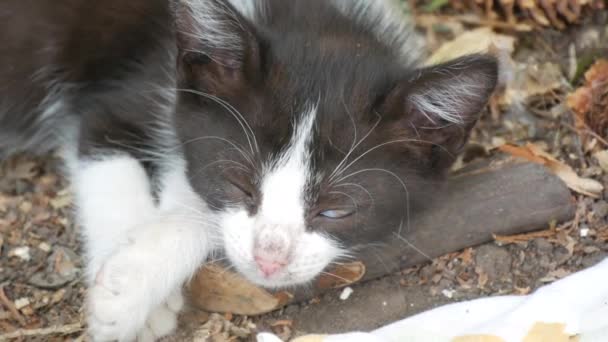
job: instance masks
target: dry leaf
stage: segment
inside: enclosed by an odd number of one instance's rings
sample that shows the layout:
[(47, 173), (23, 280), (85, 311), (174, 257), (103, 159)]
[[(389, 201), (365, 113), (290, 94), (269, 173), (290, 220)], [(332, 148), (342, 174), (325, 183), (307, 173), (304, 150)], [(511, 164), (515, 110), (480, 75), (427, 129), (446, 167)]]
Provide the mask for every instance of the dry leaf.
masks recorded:
[(285, 298), (290, 298), (290, 294), (280, 293), (276, 296), (263, 289), (258, 287), (239, 275), (229, 271), (217, 265), (209, 264), (202, 268), (197, 274), (190, 284), (190, 290), (192, 294), (192, 298), (195, 305), (204, 310), (212, 312), (231, 313), (243, 315), (257, 315), (269, 312), (278, 308), (287, 303)]
[(464, 33), (460, 35), (453, 40), (442, 45), (426, 62), (427, 65), (432, 65), (473, 53), (485, 53), (492, 52), (495, 54), (510, 56), (514, 50), (515, 38), (510, 36), (494, 33), (490, 27), (482, 27)]
[(604, 172), (608, 173), (608, 150), (604, 150), (596, 153), (592, 156), (597, 160), (599, 165), (602, 169)]
[(471, 248), (467, 248), (461, 253), (456, 257), (459, 258), (464, 265), (468, 265), (471, 263), (473, 256), (473, 249)]
[(603, 185), (598, 181), (588, 178), (583, 178), (577, 175), (575, 171), (569, 166), (559, 161), (549, 154), (545, 152), (537, 146), (531, 143), (527, 143), (524, 147), (508, 144), (498, 147), (501, 151), (527, 160), (532, 162), (544, 165), (548, 168), (563, 181), (571, 189), (577, 192), (594, 198), (598, 198), (604, 189)]
[(317, 282), (317, 286), (322, 289), (339, 288), (350, 285), (362, 279), (366, 271), (365, 265), (362, 263), (358, 261), (354, 262), (342, 264), (327, 272), (324, 272), (319, 278)]
[(500, 0), (496, 1), (488, 0), (467, 1), (457, 0), (449, 0), (447, 5), (459, 13), (483, 13), (484, 17), (477, 20), (485, 24), (503, 28), (516, 29), (521, 25), (534, 26), (538, 28), (550, 27), (561, 30), (565, 29), (571, 24), (577, 23), (586, 15), (605, 8), (604, 0)]
[(547, 62), (540, 63), (536, 62), (528, 62), (524, 63), (517, 63), (512, 69), (512, 74), (507, 83), (504, 93), (499, 97), (498, 101), (501, 106), (508, 108), (514, 104), (523, 103), (530, 98), (539, 96), (543, 97), (555, 91), (564, 87), (567, 83), (558, 64)]
[(575, 115), (575, 123), (580, 132), (587, 127), (604, 138), (608, 137), (608, 60), (603, 59), (596, 62), (591, 67), (585, 74), (585, 84), (569, 95), (567, 99), (567, 103)]
[(479, 276), (478, 277), (478, 281), (477, 283), (479, 288), (484, 289), (487, 284), (489, 280), (489, 276), (479, 268), (476, 268), (475, 271)]

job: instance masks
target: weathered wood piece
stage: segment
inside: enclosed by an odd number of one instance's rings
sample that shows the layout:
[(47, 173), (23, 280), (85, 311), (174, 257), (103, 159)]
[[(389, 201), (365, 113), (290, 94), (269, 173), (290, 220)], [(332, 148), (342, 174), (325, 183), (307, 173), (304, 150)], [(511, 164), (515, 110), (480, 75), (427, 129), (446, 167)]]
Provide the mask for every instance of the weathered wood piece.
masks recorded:
[[(570, 192), (562, 181), (540, 165), (508, 159), (470, 167), (452, 175), (445, 191), (429, 208), (412, 219), (409, 230), (386, 238), (383, 246), (361, 251), (357, 256), (357, 261), (330, 272), (341, 275), (337, 277), (322, 276), (313, 287), (278, 294), (259, 289), (274, 303), (252, 307), (252, 294), (259, 290), (240, 293), (240, 289), (250, 286), (226, 286), (227, 282), (249, 282), (229, 272), (220, 273), (203, 269), (190, 285), (194, 304), (203, 309), (252, 315), (267, 312), (289, 303), (308, 299), (330, 289), (348, 285), (354, 282), (369, 280), (418, 264), (439, 256), (491, 241), (494, 234), (501, 235), (519, 234), (548, 227), (551, 221), (561, 222), (569, 220), (574, 216), (575, 206)], [(218, 301), (218, 297), (232, 298)], [(216, 291), (228, 291), (220, 295)], [(243, 300), (234, 300), (241, 296)]]

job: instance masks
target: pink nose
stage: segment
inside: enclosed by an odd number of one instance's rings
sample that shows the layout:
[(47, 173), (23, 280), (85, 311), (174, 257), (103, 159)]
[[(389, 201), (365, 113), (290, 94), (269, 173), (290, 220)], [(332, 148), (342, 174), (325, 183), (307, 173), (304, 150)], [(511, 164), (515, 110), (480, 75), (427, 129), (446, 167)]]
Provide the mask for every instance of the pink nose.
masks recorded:
[(256, 264), (257, 262), (258, 267), (265, 277), (269, 277), (281, 270), (285, 265), (286, 264), (275, 261), (265, 259), (256, 256), (255, 258)]

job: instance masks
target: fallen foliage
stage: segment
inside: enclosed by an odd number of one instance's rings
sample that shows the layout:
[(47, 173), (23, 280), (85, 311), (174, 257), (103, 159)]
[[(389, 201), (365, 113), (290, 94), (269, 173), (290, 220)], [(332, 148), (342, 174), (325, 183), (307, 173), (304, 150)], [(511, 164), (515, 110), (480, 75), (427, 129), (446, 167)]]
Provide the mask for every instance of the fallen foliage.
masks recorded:
[(509, 27), (515, 29), (520, 29), (524, 27), (552, 28), (562, 30), (571, 25), (580, 23), (582, 18), (592, 11), (606, 9), (606, 4), (604, 0), (463, 0), (432, 0), (423, 2), (422, 9), (426, 11), (434, 11), (441, 8), (448, 8), (460, 13), (473, 12), (488, 24), (496, 23), (492, 26)]
[(576, 173), (572, 167), (559, 161), (536, 145), (532, 143), (526, 143), (525, 147), (511, 144), (506, 144), (499, 147), (501, 151), (523, 159), (546, 166), (561, 179), (562, 179), (569, 188), (577, 192), (597, 199), (603, 191), (604, 187), (601, 183), (593, 179), (581, 177)]
[(585, 74), (585, 83), (568, 96), (567, 103), (572, 110), (575, 116), (575, 124), (580, 133), (589, 128), (603, 139), (608, 139), (608, 60), (602, 59), (596, 62)]

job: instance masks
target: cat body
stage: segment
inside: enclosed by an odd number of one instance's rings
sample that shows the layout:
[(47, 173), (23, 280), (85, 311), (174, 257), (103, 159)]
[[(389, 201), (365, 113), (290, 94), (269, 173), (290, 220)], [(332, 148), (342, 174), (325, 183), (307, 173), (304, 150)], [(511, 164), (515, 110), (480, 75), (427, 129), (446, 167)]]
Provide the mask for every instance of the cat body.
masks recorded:
[(420, 67), (421, 45), (396, 4), (388, 0), (176, 0), (90, 1), (64, 0), (44, 4), (33, 0), (6, 0), (0, 7), (0, 63), (0, 155), (22, 150), (60, 149), (75, 192), (77, 218), (82, 226), (87, 262), (89, 332), (95, 340), (154, 340), (173, 331), (182, 301), (179, 288), (202, 264), (218, 254), (253, 283), (272, 288), (307, 284), (331, 264), (352, 256), (366, 245), (361, 242), (380, 242), (407, 227), (410, 217), (440, 193), (441, 182), (496, 84), (497, 65), (491, 56), (473, 55), (432, 67)]

